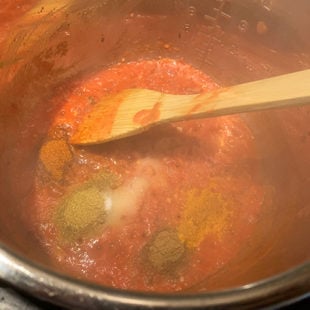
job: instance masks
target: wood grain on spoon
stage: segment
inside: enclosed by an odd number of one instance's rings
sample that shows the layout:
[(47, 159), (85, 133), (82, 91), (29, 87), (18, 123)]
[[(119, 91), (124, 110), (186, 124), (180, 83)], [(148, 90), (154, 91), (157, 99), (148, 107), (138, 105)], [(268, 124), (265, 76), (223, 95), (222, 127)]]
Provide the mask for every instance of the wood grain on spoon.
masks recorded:
[(310, 70), (298, 72), (267, 79), (251, 82), (200, 94), (188, 95), (172, 95), (146, 89), (128, 89), (104, 98), (96, 104), (91, 112), (86, 115), (71, 138), (70, 143), (80, 145), (97, 144), (137, 134), (155, 125), (165, 122), (171, 122), (190, 119), (224, 115), (237, 113), (299, 105), (310, 103)]

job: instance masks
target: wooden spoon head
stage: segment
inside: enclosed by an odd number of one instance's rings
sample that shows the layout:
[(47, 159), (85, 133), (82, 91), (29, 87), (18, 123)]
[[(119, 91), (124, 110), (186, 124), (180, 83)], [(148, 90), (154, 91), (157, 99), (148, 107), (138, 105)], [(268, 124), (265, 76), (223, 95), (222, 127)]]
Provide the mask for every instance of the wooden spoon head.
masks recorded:
[(69, 143), (80, 145), (96, 144), (109, 141), (136, 134), (147, 129), (155, 123), (160, 120), (160, 100), (162, 93), (156, 91), (145, 89), (127, 89), (118, 93), (101, 99), (93, 108), (91, 112), (86, 115), (71, 138)]

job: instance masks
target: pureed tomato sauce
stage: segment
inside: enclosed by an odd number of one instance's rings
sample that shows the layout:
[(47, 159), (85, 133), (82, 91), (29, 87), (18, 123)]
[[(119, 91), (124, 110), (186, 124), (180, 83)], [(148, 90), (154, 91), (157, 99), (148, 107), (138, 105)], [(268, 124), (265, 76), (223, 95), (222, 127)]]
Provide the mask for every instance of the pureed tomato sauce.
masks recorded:
[(177, 60), (163, 59), (118, 64), (78, 83), (61, 99), (63, 101), (40, 151), (37, 172), (35, 202), (31, 207), (28, 220), (35, 228), (36, 234), (56, 267), (76, 277), (109, 286), (125, 289), (164, 292), (173, 292), (187, 289), (219, 271), (245, 246), (255, 226), (263, 201), (265, 189), (257, 177), (258, 168), (254, 139), (248, 127), (239, 116), (230, 116), (200, 120), (193, 120), (158, 126), (140, 135), (100, 145), (80, 147), (69, 145), (70, 137), (83, 116), (104, 96), (128, 88), (146, 88), (169, 93), (188, 94), (211, 90), (218, 87), (211, 78), (189, 65)]

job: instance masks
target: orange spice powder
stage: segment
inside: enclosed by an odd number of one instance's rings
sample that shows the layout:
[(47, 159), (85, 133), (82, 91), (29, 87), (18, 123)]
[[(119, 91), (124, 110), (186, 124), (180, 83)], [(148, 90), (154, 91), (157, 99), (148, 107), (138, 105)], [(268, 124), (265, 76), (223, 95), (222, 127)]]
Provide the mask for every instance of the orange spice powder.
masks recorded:
[(211, 188), (205, 188), (201, 190), (197, 189), (192, 189), (186, 192), (186, 197), (185, 206), (181, 216), (180, 222), (177, 229), (179, 237), (189, 248), (196, 248), (208, 234), (215, 235), (220, 238), (229, 223), (231, 213), (228, 202), (223, 197), (221, 193), (213, 191)]
[(50, 140), (45, 143), (42, 147), (40, 151), (39, 157), (46, 170), (51, 176), (51, 177), (57, 181), (60, 181), (63, 177), (64, 171), (67, 166), (71, 161), (73, 157), (71, 150), (69, 146), (65, 140), (60, 139), (58, 140)]

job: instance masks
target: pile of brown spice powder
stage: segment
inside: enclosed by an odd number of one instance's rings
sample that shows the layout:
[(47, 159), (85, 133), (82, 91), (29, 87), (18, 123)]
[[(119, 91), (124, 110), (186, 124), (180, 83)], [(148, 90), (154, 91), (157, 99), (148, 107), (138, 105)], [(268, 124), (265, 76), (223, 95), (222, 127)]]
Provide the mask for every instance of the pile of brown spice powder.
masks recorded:
[(76, 190), (70, 193), (63, 198), (57, 210), (55, 221), (62, 238), (68, 241), (74, 241), (80, 238), (82, 238), (94, 232), (106, 222), (106, 210), (104, 193), (95, 186), (87, 186), (87, 187)]
[(99, 233), (107, 222), (110, 208), (107, 204), (107, 200), (109, 200), (109, 196), (108, 192), (113, 188), (117, 188), (121, 184), (122, 180), (116, 175), (105, 170), (103, 170), (84, 183), (76, 187), (63, 196), (59, 202), (55, 212), (53, 220), (60, 236), (63, 241), (73, 242), (93, 235)]
[(184, 257), (185, 251), (186, 250), (184, 244), (180, 240), (175, 229), (169, 229), (163, 230), (157, 233), (153, 239), (147, 244), (147, 260), (154, 270), (161, 272), (165, 272), (169, 270), (172, 270), (181, 262)]

